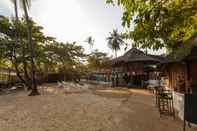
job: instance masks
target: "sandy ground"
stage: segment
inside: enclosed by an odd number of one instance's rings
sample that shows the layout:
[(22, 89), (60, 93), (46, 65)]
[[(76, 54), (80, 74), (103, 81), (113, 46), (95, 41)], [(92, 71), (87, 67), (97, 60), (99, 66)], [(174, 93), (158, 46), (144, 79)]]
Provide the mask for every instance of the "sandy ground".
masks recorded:
[[(160, 118), (159, 114), (154, 104), (154, 100), (152, 95), (146, 91), (142, 90), (115, 89), (101, 89), (78, 92), (65, 93), (62, 89), (54, 89), (52, 85), (49, 89), (43, 89), (39, 92), (43, 93), (39, 96), (31, 97), (27, 96), (28, 92), (20, 92), (12, 94), (4, 95), (0, 95), (0, 131), (182, 131), (182, 122), (178, 120), (174, 120), (170, 117), (164, 117)], [(193, 128), (186, 131), (197, 131), (197, 130)]]

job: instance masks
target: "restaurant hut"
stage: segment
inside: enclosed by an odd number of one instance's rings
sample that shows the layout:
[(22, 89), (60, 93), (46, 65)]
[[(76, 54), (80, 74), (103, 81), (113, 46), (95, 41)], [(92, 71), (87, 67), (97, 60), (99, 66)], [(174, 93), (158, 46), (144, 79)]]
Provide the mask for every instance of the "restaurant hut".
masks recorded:
[(168, 59), (168, 61), (167, 62), (162, 64), (162, 68), (161, 69), (166, 76), (166, 82), (165, 87), (173, 92), (173, 99), (174, 107), (175, 111), (179, 118), (183, 120), (184, 118), (184, 107), (185, 93), (197, 93), (197, 51), (197, 47), (195, 46), (193, 46), (190, 51), (189, 54), (184, 57), (180, 59), (178, 59), (175, 53), (171, 54), (167, 57)]
[(167, 63), (164, 64), (162, 68), (167, 77), (168, 82), (166, 83), (166, 87), (177, 92), (184, 93), (188, 91), (192, 91), (197, 92), (197, 54), (197, 48), (195, 45), (191, 50), (189, 54), (181, 59), (176, 58), (176, 56), (172, 54), (169, 55)]
[[(136, 48), (132, 48), (122, 56), (119, 57), (112, 60), (113, 71), (112, 80), (112, 84), (114, 80), (115, 82), (115, 86), (122, 86), (126, 85), (132, 87), (144, 87), (145, 80), (146, 81), (150, 79), (157, 79), (158, 77), (158, 72), (156, 68), (158, 63), (160, 63), (162, 62), (164, 58), (160, 56), (156, 56), (147, 54), (140, 50)], [(117, 76), (118, 78), (118, 83), (117, 80)]]

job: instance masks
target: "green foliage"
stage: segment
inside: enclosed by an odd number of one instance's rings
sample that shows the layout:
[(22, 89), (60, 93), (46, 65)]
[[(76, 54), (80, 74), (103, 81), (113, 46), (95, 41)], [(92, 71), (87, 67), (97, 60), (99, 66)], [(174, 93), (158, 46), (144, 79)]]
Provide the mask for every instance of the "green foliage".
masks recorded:
[(111, 59), (109, 56), (108, 58), (106, 53), (100, 52), (97, 50), (93, 51), (87, 58), (88, 65), (87, 65), (89, 70), (95, 70), (107, 68), (111, 67), (110, 61)]
[(80, 63), (80, 59), (83, 57), (85, 57), (84, 50), (82, 47), (82, 46), (77, 45), (77, 43), (76, 42), (70, 43), (65, 43), (67, 44), (55, 42), (47, 45), (46, 46), (45, 50), (46, 54), (46, 58), (48, 58), (48, 60), (52, 62), (53, 60), (58, 66), (58, 64), (62, 64), (62, 66), (72, 67), (77, 64)]
[[(45, 73), (47, 67), (49, 72), (53, 72), (62, 71), (61, 69), (66, 69), (65, 72), (77, 65), (81, 65), (82, 64), (81, 59), (87, 55), (84, 54), (84, 50), (83, 47), (78, 45), (76, 42), (70, 43), (63, 43), (55, 41), (55, 39), (51, 37), (46, 36), (42, 33), (43, 28), (32, 21), (30, 21), (32, 26), (32, 40), (35, 51), (35, 64), (37, 68), (37, 72), (41, 73)], [(28, 28), (26, 20), (25, 21), (22, 17), (18, 23), (17, 29), (16, 27), (15, 20), (10, 21), (5, 17), (1, 17), (0, 22), (0, 27), (4, 27), (0, 29), (0, 61), (2, 64), (5, 63), (12, 63), (12, 66), (17, 68), (17, 71), (22, 74), (26, 75), (24, 79), (32, 78), (31, 77), (31, 53), (28, 45), (28, 41), (27, 37), (28, 33), (27, 28)], [(15, 35), (15, 33), (18, 29), (19, 33), (19, 42), (16, 42), (16, 39), (18, 36)]]
[(136, 45), (143, 48), (151, 48), (155, 50), (165, 47), (168, 49), (171, 49), (175, 47), (178, 49), (181, 49), (183, 44), (186, 46), (192, 46), (188, 43), (188, 39), (197, 34), (197, 0), (136, 0), (107, 0), (107, 3), (116, 3), (123, 8), (122, 25), (125, 27), (130, 27), (131, 23), (135, 24), (134, 25), (134, 30), (126, 32), (125, 35), (128, 39), (133, 39)]
[(0, 16), (0, 22), (1, 20), (0, 28), (0, 32), (7, 34), (11, 32), (8, 31), (10, 31), (9, 24), (9, 19), (3, 16)]

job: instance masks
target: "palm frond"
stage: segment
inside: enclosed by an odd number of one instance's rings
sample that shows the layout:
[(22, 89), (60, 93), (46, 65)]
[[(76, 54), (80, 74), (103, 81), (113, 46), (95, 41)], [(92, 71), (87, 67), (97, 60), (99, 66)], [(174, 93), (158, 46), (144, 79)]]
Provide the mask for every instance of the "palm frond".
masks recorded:
[(124, 44), (123, 37), (119, 34), (117, 29), (116, 29), (109, 33), (111, 35), (105, 39), (108, 41), (108, 47), (113, 50), (118, 51), (116, 50), (120, 50), (121, 45), (123, 45)]

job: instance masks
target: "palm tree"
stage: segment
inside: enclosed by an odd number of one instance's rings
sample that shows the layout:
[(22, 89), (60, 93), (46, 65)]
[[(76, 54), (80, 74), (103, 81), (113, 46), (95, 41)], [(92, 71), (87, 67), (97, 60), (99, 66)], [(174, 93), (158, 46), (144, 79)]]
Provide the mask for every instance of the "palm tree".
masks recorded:
[(90, 36), (84, 41), (87, 42), (89, 44), (90, 48), (91, 52), (93, 48), (93, 46), (95, 41), (92, 36)]
[(114, 32), (110, 32), (110, 36), (108, 37), (107, 38), (109, 48), (113, 50), (115, 53), (116, 58), (117, 56), (117, 51), (120, 50), (122, 44), (123, 45), (124, 44), (123, 37), (123, 36), (119, 34), (117, 29), (116, 29), (114, 30), (112, 31)]
[(18, 29), (19, 23), (18, 10), (18, 5), (17, 0), (12, 0), (13, 4), (14, 4), (15, 18), (16, 20), (15, 21), (16, 31), (15, 36), (16, 40), (16, 44), (18, 44), (19, 40), (19, 34)]
[[(19, 40), (19, 34), (18, 29), (19, 23), (18, 10), (18, 5), (17, 0), (11, 0), (11, 3), (12, 1), (14, 5), (15, 17), (16, 20), (15, 21), (16, 30), (15, 34), (16, 44), (18, 44)], [(13, 46), (13, 48), (14, 48), (14, 47)]]
[[(19, 22), (18, 11), (18, 5), (17, 0), (12, 0), (13, 4), (14, 4), (14, 8), (16, 21), (18, 23)], [(17, 24), (16, 26), (18, 26)]]
[(31, 91), (30, 96), (39, 95), (39, 93), (37, 89), (37, 85), (35, 76), (36, 74), (35, 58), (35, 54), (32, 40), (32, 23), (29, 17), (28, 13), (28, 9), (30, 6), (30, 0), (22, 0), (22, 4), (21, 2), (24, 11), (25, 17), (27, 23), (28, 29), (28, 37), (29, 47), (31, 54), (31, 66), (32, 72), (31, 70), (32, 76), (32, 93)]
[[(28, 9), (30, 6), (30, 0), (20, 0), (20, 4), (21, 4), (24, 11), (25, 17), (27, 23), (28, 31), (28, 37), (29, 47), (31, 54), (31, 66), (32, 72), (31, 70), (32, 76), (31, 75), (32, 81), (32, 93), (31, 91), (30, 96), (37, 95), (39, 95), (39, 93), (37, 89), (37, 85), (35, 76), (36, 72), (35, 59), (35, 54), (33, 46), (32, 37), (32, 23), (29, 17), (28, 13)], [(14, 4), (16, 19), (17, 25), (18, 23), (18, 11), (17, 0), (12, 0), (12, 1)]]

